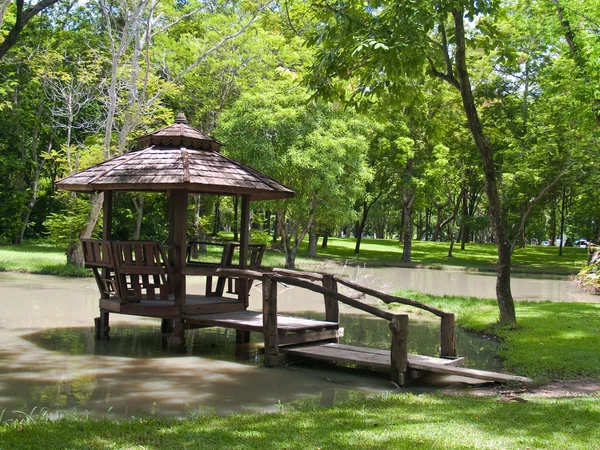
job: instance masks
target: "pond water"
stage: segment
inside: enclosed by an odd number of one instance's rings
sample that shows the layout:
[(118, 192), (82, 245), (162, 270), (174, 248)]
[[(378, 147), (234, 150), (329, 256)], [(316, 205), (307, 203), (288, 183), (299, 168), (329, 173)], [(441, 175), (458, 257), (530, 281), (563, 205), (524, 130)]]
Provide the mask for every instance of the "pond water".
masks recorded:
[[(267, 369), (263, 367), (260, 352), (260, 335), (254, 333), (250, 344), (236, 347), (234, 330), (204, 329), (188, 332), (186, 352), (179, 355), (168, 351), (157, 320), (112, 314), (111, 319), (111, 341), (99, 342), (94, 339), (92, 323), (98, 311), (96, 285), (92, 279), (72, 279), (35, 275), (0, 273), (0, 341), (0, 412), (5, 409), (4, 420), (45, 407), (53, 414), (75, 410), (97, 416), (126, 417), (134, 415), (159, 415), (180, 416), (211, 413), (224, 414), (247, 411), (275, 411), (302, 403), (326, 405), (352, 398), (382, 393), (393, 389), (385, 374), (295, 362), (283, 368)], [(389, 348), (390, 337), (386, 323), (341, 305), (342, 325), (345, 329), (344, 343)], [(457, 339), (458, 354), (467, 358), (467, 366), (499, 371), (501, 365), (497, 358), (498, 344), (492, 340), (458, 332)], [(281, 312), (317, 317), (323, 316), (323, 297), (299, 289), (280, 286), (279, 307)], [(439, 343), (439, 323), (422, 316), (410, 316), (409, 350), (416, 353), (436, 355)], [(403, 276), (393, 273), (411, 269), (378, 269), (368, 274), (358, 272), (373, 287), (405, 288), (420, 289), (418, 285), (399, 285)], [(407, 388), (416, 392), (442, 388), (457, 381), (450, 377), (431, 378)], [(260, 309), (260, 286), (252, 289), (251, 308)], [(203, 283), (198, 279), (190, 279), (189, 290), (203, 292)], [(408, 273), (410, 279), (419, 279), (418, 271), (447, 276), (447, 272), (414, 270)], [(543, 280), (549, 284), (566, 283), (566, 280)], [(481, 283), (494, 278), (478, 276)], [(441, 278), (435, 277), (436, 289)]]

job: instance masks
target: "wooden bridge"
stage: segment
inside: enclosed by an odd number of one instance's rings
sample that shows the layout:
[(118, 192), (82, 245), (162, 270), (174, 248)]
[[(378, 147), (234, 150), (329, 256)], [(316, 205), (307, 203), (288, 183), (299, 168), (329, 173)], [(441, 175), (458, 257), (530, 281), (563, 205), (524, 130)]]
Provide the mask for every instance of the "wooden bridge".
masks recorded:
[[(401, 386), (413, 375), (421, 373), (435, 373), (461, 376), (489, 381), (528, 383), (530, 378), (458, 367), (464, 363), (464, 358), (457, 356), (453, 314), (413, 300), (389, 295), (360, 285), (337, 275), (301, 272), (282, 269), (273, 269), (267, 271), (221, 268), (215, 270), (215, 275), (226, 278), (253, 280), (262, 282), (262, 312), (248, 310), (210, 314), (183, 314), (182, 319), (186, 329), (202, 327), (221, 327), (237, 329), (238, 342), (249, 342), (248, 332), (261, 332), (264, 337), (264, 364), (269, 367), (283, 364), (287, 357), (298, 357), (323, 361), (347, 363), (359, 366), (388, 370), (393, 381)], [(400, 303), (427, 311), (440, 318), (440, 357), (408, 354), (408, 314), (395, 314), (338, 292), (338, 283), (359, 293), (372, 296), (386, 303)], [(384, 350), (339, 344), (339, 338), (344, 335), (340, 324), (339, 302), (388, 321), (392, 336), (390, 350)], [(301, 288), (324, 295), (325, 320), (315, 320), (278, 314), (277, 305), (277, 283)]]

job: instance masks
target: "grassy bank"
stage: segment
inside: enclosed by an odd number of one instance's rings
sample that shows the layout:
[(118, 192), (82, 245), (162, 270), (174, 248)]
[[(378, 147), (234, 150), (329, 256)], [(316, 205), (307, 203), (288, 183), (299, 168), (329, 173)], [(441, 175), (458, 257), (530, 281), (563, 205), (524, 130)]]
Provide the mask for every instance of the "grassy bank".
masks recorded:
[[(305, 242), (300, 246), (296, 263), (301, 267), (332, 261), (341, 265), (350, 260), (352, 264), (365, 264), (369, 267), (384, 266), (404, 266), (400, 263), (402, 247), (397, 241), (386, 239), (363, 239), (359, 258), (354, 259), (355, 239), (330, 238), (327, 249), (319, 248), (316, 259), (303, 257), (307, 251)], [(496, 246), (489, 244), (469, 244), (466, 249), (461, 251), (459, 246), (455, 247), (453, 259), (447, 257), (449, 243), (416, 241), (413, 245), (413, 262), (409, 267), (420, 266), (438, 268), (446, 267), (464, 270), (494, 271), (497, 257)], [(45, 244), (25, 244), (20, 246), (0, 246), (0, 270), (6, 270), (59, 275), (85, 275), (89, 271), (78, 271), (67, 265), (64, 247)], [(563, 248), (563, 256), (558, 256), (558, 249), (554, 247), (529, 246), (523, 249), (517, 249), (513, 256), (513, 271), (524, 273), (541, 273), (565, 275), (576, 274), (586, 263), (586, 250), (578, 248)], [(285, 263), (284, 255), (280, 252), (268, 250), (263, 260), (263, 266), (283, 267)], [(216, 262), (220, 261), (220, 247), (209, 247), (209, 254), (204, 257)]]
[(170, 419), (133, 419), (114, 422), (82, 419), (64, 419), (57, 422), (15, 423), (0, 426), (0, 449), (63, 449), (156, 449), (160, 448), (179, 449), (215, 448), (232, 449), (332, 449), (355, 448), (378, 449), (437, 449), (558, 448), (600, 449), (600, 397), (562, 399), (532, 398), (526, 403), (499, 403), (493, 398), (486, 398), (400, 394), (377, 399), (346, 403), (332, 408), (308, 409), (277, 414), (242, 415), (192, 418), (181, 421)]
[(504, 343), (501, 352), (507, 371), (517, 374), (532, 377), (538, 384), (554, 379), (572, 379), (583, 376), (600, 380), (600, 305), (584, 303), (526, 302), (518, 301), (515, 305), (518, 324), (517, 328), (501, 327), (494, 324), (498, 321), (498, 308), (495, 300), (445, 296), (441, 297), (413, 292), (398, 292), (398, 294), (456, 313), (457, 324), (468, 331), (496, 336)]
[(0, 246), (0, 271), (13, 271), (62, 276), (91, 276), (91, 271), (87, 269), (77, 269), (67, 264), (65, 250), (64, 246), (60, 246), (42, 243), (24, 244), (17, 246)]

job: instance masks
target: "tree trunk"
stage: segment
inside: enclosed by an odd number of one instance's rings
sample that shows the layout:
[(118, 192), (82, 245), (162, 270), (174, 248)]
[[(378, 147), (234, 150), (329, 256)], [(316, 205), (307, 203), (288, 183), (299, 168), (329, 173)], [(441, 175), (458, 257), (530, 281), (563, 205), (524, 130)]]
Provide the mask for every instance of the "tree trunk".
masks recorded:
[(135, 228), (133, 238), (135, 240), (140, 240), (142, 222), (144, 209), (144, 193), (139, 193), (133, 197), (133, 201), (136, 213), (136, 217)]
[(316, 231), (316, 224), (314, 220), (308, 232), (309, 236), (309, 237), (307, 257), (311, 258), (315, 258), (317, 255), (317, 245), (318, 237)]
[(412, 246), (413, 228), (411, 216), (412, 212), (412, 207), (415, 197), (410, 188), (404, 188), (403, 191), (402, 214), (403, 220), (402, 234), (403, 244), (402, 263), (411, 263)]
[(559, 249), (559, 256), (563, 256), (564, 236), (565, 213), (566, 197), (566, 188), (563, 188), (561, 208), (560, 232), (560, 237), (559, 235), (560, 240)]
[[(101, 192), (93, 195), (90, 201), (91, 205), (91, 208), (86, 226), (80, 235), (80, 239), (89, 239), (92, 234), (99, 217), (103, 203), (105, 193)], [(67, 259), (70, 264), (77, 268), (83, 267), (84, 263), (81, 241), (79, 240), (71, 244), (73, 245), (67, 250)]]
[(238, 222), (238, 214), (239, 198), (238, 196), (234, 196), (233, 200), (234, 206), (234, 210), (233, 231), (233, 240), (237, 242), (239, 239), (238, 231), (239, 227)]
[(463, 199), (462, 205), (461, 232), (460, 236), (461, 240), (461, 250), (465, 250), (465, 246), (469, 239), (469, 233), (470, 235), (468, 224), (469, 213), (468, 208), (468, 190), (466, 190)]
[(511, 267), (511, 244), (506, 229), (501, 202), (497, 186), (492, 147), (487, 137), (483, 132), (483, 128), (479, 119), (471, 88), (469, 74), (467, 69), (464, 21), (464, 10), (454, 8), (452, 12), (455, 25), (455, 37), (456, 41), (455, 60), (461, 96), (469, 127), (476, 145), (481, 156), (485, 182), (484, 186), (488, 202), (488, 209), (493, 232), (498, 250), (498, 258), (496, 292), (500, 315), (500, 324), (516, 324), (516, 317), (510, 283)]
[(324, 235), (323, 238), (322, 242), (321, 249), (327, 249), (328, 242), (329, 232), (330, 231), (326, 230)]
[(213, 230), (212, 235), (217, 236), (220, 229), (220, 202), (218, 198), (217, 197), (217, 201), (215, 203), (214, 211), (213, 226)]

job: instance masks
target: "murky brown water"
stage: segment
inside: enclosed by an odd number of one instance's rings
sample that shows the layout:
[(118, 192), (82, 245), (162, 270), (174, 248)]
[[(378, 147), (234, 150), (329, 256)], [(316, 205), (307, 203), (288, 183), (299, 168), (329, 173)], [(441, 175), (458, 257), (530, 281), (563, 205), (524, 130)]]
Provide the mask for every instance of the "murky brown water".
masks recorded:
[[(397, 289), (409, 289), (434, 295), (451, 295), (484, 298), (496, 298), (495, 288), (496, 278), (495, 273), (480, 273), (423, 269), (397, 268), (377, 268), (373, 269), (357, 267), (346, 267), (343, 273), (349, 276), (378, 289), (386, 289), (390, 292)], [(529, 300), (533, 301), (544, 300), (563, 302), (579, 302), (600, 303), (600, 295), (593, 295), (579, 288), (575, 282), (570, 280), (566, 277), (556, 276), (532, 275), (525, 277), (513, 274), (511, 278), (511, 289), (515, 300)]]
[[(74, 410), (113, 417), (150, 414), (176, 416), (215, 412), (219, 414), (247, 411), (273, 411), (303, 402), (326, 405), (356, 397), (382, 393), (391, 389), (387, 376), (326, 366), (291, 365), (285, 368), (265, 369), (259, 351), (261, 335), (254, 335), (250, 345), (236, 349), (234, 330), (212, 329), (196, 330), (187, 336), (186, 354), (175, 354), (168, 352), (157, 320), (117, 315), (111, 315), (111, 342), (98, 342), (94, 340), (92, 324), (98, 310), (96, 285), (92, 279), (72, 279), (0, 272), (0, 412), (5, 409), (4, 419), (19, 416), (18, 410), (29, 414), (34, 408), (45, 408), (54, 413)], [(368, 274), (374, 279), (373, 287), (394, 283), (390, 288), (441, 289), (440, 275), (448, 277), (448, 286), (456, 284), (456, 278), (467, 274), (414, 270), (404, 275), (405, 269), (378, 269)], [(347, 343), (389, 348), (389, 332), (386, 323), (341, 306)], [(467, 357), (468, 365), (489, 370), (499, 370), (496, 342), (459, 333), (457, 337), (459, 354)], [(298, 289), (281, 286), (279, 311), (319, 317), (324, 309), (322, 297)], [(438, 323), (411, 317), (410, 352), (436, 354), (438, 342)], [(450, 384), (453, 379), (446, 378), (411, 387), (416, 392)], [(251, 308), (260, 308), (260, 291), (252, 289)], [(189, 282), (192, 291), (202, 292), (203, 284), (196, 278)], [(559, 291), (563, 280), (543, 280)], [(482, 285), (493, 284), (493, 277), (478, 277)], [(486, 292), (483, 287), (474, 293)]]

